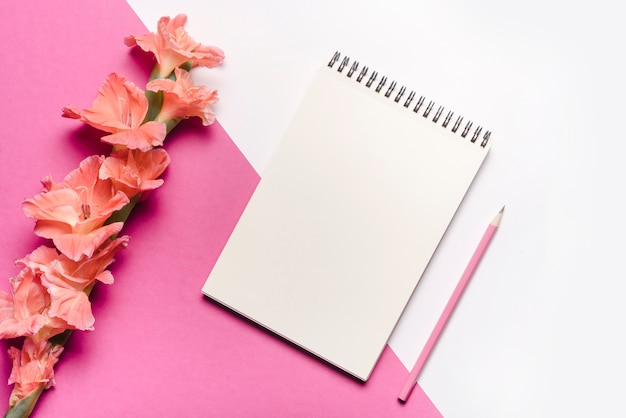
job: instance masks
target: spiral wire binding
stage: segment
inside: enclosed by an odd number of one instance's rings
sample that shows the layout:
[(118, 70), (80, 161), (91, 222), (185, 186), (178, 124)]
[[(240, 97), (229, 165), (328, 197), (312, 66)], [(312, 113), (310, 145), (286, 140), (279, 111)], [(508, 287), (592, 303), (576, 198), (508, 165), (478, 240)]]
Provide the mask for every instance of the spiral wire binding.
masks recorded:
[[(379, 75), (377, 71), (371, 71), (367, 66), (363, 66), (359, 72), (359, 61), (354, 61), (350, 66), (350, 58), (346, 56), (342, 58), (340, 52), (336, 52), (328, 63), (328, 67), (333, 68), (337, 62), (340, 62), (337, 68), (338, 72), (343, 73), (345, 68), (349, 66), (349, 70), (344, 74), (350, 79), (356, 73), (358, 74), (355, 80), (359, 83), (366, 79), (364, 86), (370, 89), (373, 85), (376, 93), (383, 93), (386, 98), (391, 98), (393, 93), (397, 87), (397, 81), (391, 81), (385, 91), (388, 80), (387, 76), (382, 76), (376, 85)], [(465, 139), (472, 131), (473, 121), (467, 121), (463, 127), (463, 116), (458, 115), (450, 129), (453, 133), (457, 133), (461, 127), (460, 136)], [(422, 95), (416, 100), (416, 92), (411, 89), (402, 105), (408, 109), (415, 100), (412, 111), (418, 115), (426, 100)], [(431, 113), (433, 113), (431, 121), (437, 123), (444, 113), (445, 108), (439, 105), (434, 113), (432, 112), (436, 105), (434, 101), (429, 101), (422, 113), (423, 118), (428, 118)], [(483, 134), (483, 127), (477, 126), (471, 135), (470, 142), (475, 143), (480, 139), (480, 146), (485, 147), (490, 139), (491, 133), (488, 129)], [(399, 103), (406, 93), (406, 86), (401, 86), (393, 99), (394, 103)], [(454, 111), (448, 111), (441, 124), (442, 128), (447, 128), (454, 116)]]

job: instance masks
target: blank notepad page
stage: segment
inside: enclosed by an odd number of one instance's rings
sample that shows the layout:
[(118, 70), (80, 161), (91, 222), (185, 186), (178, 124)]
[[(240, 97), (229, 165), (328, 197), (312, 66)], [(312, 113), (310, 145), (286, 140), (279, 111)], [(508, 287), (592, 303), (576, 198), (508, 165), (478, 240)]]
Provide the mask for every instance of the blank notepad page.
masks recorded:
[(388, 95), (389, 85), (376, 80), (368, 87), (369, 74), (347, 74), (348, 69), (334, 60), (319, 71), (259, 184), (203, 288), (204, 294), (362, 380), (367, 380), (393, 329), (468, 188), (488, 151), (490, 135), (458, 123), (442, 114), (435, 118), (435, 109), (423, 114), (428, 106), (394, 88)]

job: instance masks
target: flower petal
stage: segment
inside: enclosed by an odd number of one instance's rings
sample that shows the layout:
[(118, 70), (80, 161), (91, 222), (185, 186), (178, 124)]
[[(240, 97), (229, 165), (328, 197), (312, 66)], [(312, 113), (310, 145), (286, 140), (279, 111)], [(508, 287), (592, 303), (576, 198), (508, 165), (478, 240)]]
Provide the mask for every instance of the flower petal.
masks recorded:
[(64, 254), (72, 260), (77, 261), (83, 256), (91, 257), (97, 249), (110, 237), (120, 232), (123, 226), (123, 222), (116, 222), (96, 229), (88, 234), (76, 234), (76, 233), (60, 235), (53, 238), (53, 242), (60, 252)]
[(82, 113), (79, 109), (74, 106), (70, 105), (68, 105), (62, 108), (62, 117), (74, 119), (82, 119)]
[(104, 142), (114, 145), (123, 145), (131, 149), (138, 149), (142, 151), (146, 151), (154, 147), (163, 145), (166, 134), (166, 124), (154, 121), (150, 121), (133, 130), (123, 131), (104, 136), (100, 139)]
[(220, 65), (224, 58), (223, 50), (214, 46), (205, 46), (193, 40), (184, 28), (188, 17), (181, 13), (172, 19), (166, 16), (161, 18), (157, 24), (157, 32), (139, 36), (135, 35), (125, 38), (125, 45), (130, 46), (137, 45), (145, 51), (153, 53), (159, 65), (159, 78), (167, 78), (176, 68), (190, 61), (193, 66), (204, 66), (210, 68)]
[(148, 101), (143, 91), (133, 83), (122, 76), (112, 72), (105, 80), (101, 86), (97, 96), (92, 103), (92, 107), (83, 111), (82, 116), (87, 123), (97, 128), (107, 132), (116, 132), (120, 130), (135, 129), (142, 123), (148, 109)]
[(19, 274), (11, 279), (11, 284), (13, 288), (13, 296), (8, 295), (4, 292), (0, 293), (1, 297), (0, 302), (2, 313), (2, 320), (0, 323), (0, 338), (13, 338), (21, 336), (30, 336), (36, 334), (46, 323), (47, 319), (42, 313), (47, 306), (48, 302), (47, 291), (41, 284), (37, 275), (29, 268), (23, 268)]
[(70, 225), (76, 224), (79, 220), (77, 212), (80, 205), (80, 201), (79, 197), (75, 191), (70, 189), (62, 189), (48, 192), (44, 192), (37, 195), (30, 199), (25, 200), (22, 206), (26, 216), (37, 219), (61, 222)]
[(83, 291), (78, 290), (68, 287), (63, 287), (54, 285), (50, 285), (48, 288), (51, 300), (50, 308), (48, 314), (53, 317), (58, 317), (64, 320), (69, 324), (80, 330), (93, 330), (95, 321), (87, 294)]
[(175, 72), (176, 80), (162, 79), (153, 80), (148, 83), (147, 89), (153, 91), (163, 91), (163, 104), (157, 119), (164, 122), (171, 119), (186, 118), (196, 116), (201, 118), (205, 126), (214, 122), (215, 117), (210, 105), (218, 101), (217, 91), (208, 89), (204, 86), (199, 86), (194, 84), (190, 74), (186, 71), (176, 67)]
[(163, 184), (163, 180), (157, 178), (163, 173), (170, 161), (169, 154), (162, 148), (154, 148), (144, 152), (137, 150), (121, 150), (106, 158), (100, 169), (100, 179), (110, 179), (117, 189), (125, 193), (128, 197), (132, 197), (141, 192), (155, 189), (159, 187)]

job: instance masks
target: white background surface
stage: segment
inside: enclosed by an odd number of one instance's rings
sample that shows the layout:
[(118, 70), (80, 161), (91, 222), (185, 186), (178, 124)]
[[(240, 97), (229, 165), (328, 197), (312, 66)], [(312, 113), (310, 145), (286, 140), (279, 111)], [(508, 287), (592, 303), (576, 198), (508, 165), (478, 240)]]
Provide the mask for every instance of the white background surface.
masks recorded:
[(623, 132), (626, 65), (624, 61), (626, 8), (617, 1), (575, 2), (561, 1), (384, 1), (319, 0), (314, 2), (220, 0), (171, 2), (148, 0), (128, 1), (151, 31), (161, 15), (189, 14), (188, 30), (196, 40), (224, 48), (227, 58), (221, 69), (195, 72), (196, 81), (219, 88), (221, 101), (215, 108), (219, 120), (256, 169), (261, 173), (317, 68), (339, 50), (493, 131), (491, 152), (460, 209), (389, 344), (410, 369), (445, 300), (428, 296), (434, 288), (449, 295), (489, 221), (504, 203), (507, 209), (500, 229), (421, 377), (420, 384), (446, 418), (626, 416), (623, 403), (626, 342), (623, 336), (626, 316), (624, 260), (624, 193), (626, 142)]

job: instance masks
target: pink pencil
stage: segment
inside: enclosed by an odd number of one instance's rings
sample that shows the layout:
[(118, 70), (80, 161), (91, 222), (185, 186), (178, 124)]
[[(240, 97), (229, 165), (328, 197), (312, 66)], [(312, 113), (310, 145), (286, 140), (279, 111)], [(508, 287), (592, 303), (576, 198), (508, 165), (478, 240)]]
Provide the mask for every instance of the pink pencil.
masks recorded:
[(405, 382), (398, 396), (399, 400), (405, 402), (411, 393), (417, 381), (417, 379), (447, 322), (468, 283), (486, 250), (499, 225), (503, 214), (504, 206), (494, 218), (489, 225), (469, 262), (456, 287), (428, 339), (413, 368)]

